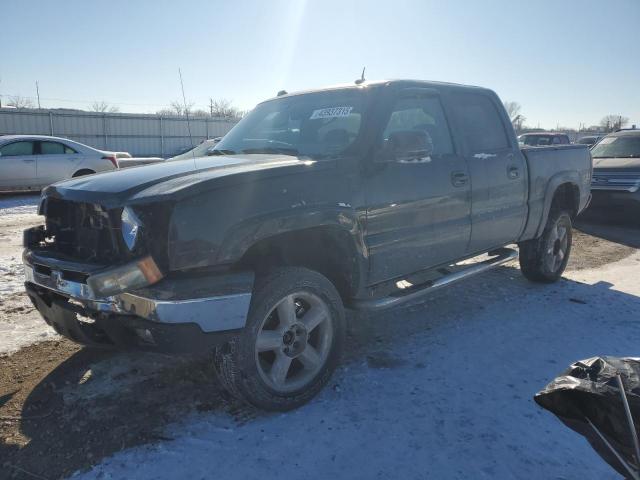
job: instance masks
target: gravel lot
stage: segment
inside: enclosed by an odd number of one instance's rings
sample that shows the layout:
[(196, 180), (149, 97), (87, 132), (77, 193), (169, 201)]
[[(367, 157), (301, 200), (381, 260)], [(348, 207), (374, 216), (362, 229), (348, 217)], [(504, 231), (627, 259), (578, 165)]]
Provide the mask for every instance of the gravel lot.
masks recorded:
[[(441, 346), (454, 339), (472, 351), (465, 329), (482, 333), (482, 319), (492, 312), (518, 309), (518, 298), (530, 306), (551, 304), (548, 313), (531, 312), (550, 324), (534, 328), (536, 342), (557, 344), (560, 334), (552, 305), (562, 305), (562, 311), (576, 328), (582, 314), (596, 328), (600, 319), (610, 322), (617, 320), (603, 317), (606, 304), (619, 305), (620, 325), (609, 330), (619, 349), (607, 342), (605, 351), (592, 351), (588, 356), (604, 353), (623, 354), (638, 330), (631, 320), (640, 314), (639, 297), (619, 294), (613, 289), (588, 289), (601, 270), (607, 278), (615, 278), (614, 267), (640, 269), (640, 228), (606, 223), (599, 219), (579, 222), (567, 275), (571, 278), (549, 287), (532, 286), (522, 279), (515, 264), (506, 265), (490, 273), (442, 291), (424, 303), (370, 317), (351, 315), (352, 333), (344, 364), (320, 399), (292, 414), (276, 416), (261, 414), (232, 401), (218, 388), (207, 361), (170, 358), (161, 355), (116, 353), (83, 349), (47, 330), (20, 289), (20, 236), (22, 229), (39, 221), (35, 214), (36, 196), (0, 198), (0, 336), (10, 345), (0, 357), (0, 478), (63, 478), (98, 465), (88, 478), (160, 478), (203, 476), (202, 471), (186, 464), (159, 475), (157, 470), (133, 470), (132, 457), (138, 464), (142, 450), (136, 448), (129, 457), (125, 449), (147, 445), (155, 456), (159, 449), (183, 449), (185, 431), (192, 446), (199, 434), (190, 431), (194, 424), (207, 431), (207, 442), (217, 435), (235, 434), (234, 443), (245, 459), (252, 458), (252, 439), (278, 432), (291, 418), (301, 422), (305, 412), (317, 419), (332, 410), (349, 411), (349, 404), (377, 405), (377, 400), (349, 385), (370, 385), (377, 381), (381, 399), (403, 386), (402, 378), (427, 377), (435, 370), (447, 370), (447, 349)], [(430, 448), (442, 443), (442, 452), (423, 451), (419, 455), (435, 465), (432, 476), (420, 476), (404, 463), (413, 461), (414, 447), (400, 432), (388, 454), (407, 468), (405, 478), (532, 478), (531, 472), (545, 471), (541, 478), (616, 478), (580, 438), (534, 406), (530, 396), (575, 358), (566, 356), (594, 347), (583, 336), (575, 340), (576, 349), (544, 351), (545, 365), (529, 385), (520, 370), (509, 387), (504, 385), (511, 403), (531, 415), (517, 421), (530, 424), (524, 433), (509, 425), (503, 432), (489, 432), (489, 427), (501, 414), (499, 407), (489, 408), (486, 421), (469, 419), (464, 426), (429, 429)], [(394, 418), (446, 417), (446, 402), (451, 401), (459, 421), (481, 401), (460, 397), (465, 388), (464, 374), (452, 371), (450, 381), (432, 378), (433, 395), (445, 403), (404, 403), (398, 396), (397, 414), (362, 408), (323, 433), (322, 439), (330, 444), (344, 425), (374, 424), (393, 426)], [(520, 341), (528, 341), (506, 331), (497, 324), (489, 323), (495, 331), (478, 341), (490, 341), (492, 335), (502, 340), (479, 347), (485, 358), (475, 360), (487, 364), (508, 364), (515, 357), (526, 357), (527, 352), (514, 350)], [(560, 463), (552, 450), (532, 466), (527, 452), (542, 434), (534, 429), (543, 423), (542, 433), (567, 460)], [(365, 476), (345, 474), (344, 465), (319, 471), (318, 478), (334, 476), (369, 478), (387, 475), (373, 457)], [(450, 446), (461, 449), (462, 460), (445, 457)], [(327, 462), (349, 462), (334, 453), (327, 452)], [(498, 450), (479, 451), (481, 442), (493, 444)], [(181, 422), (196, 415), (197, 421), (187, 428)], [(124, 450), (124, 456), (110, 462), (108, 457)], [(479, 470), (475, 467), (483, 461), (494, 461)], [(504, 470), (503, 462), (520, 470)], [(527, 365), (521, 358), (518, 370)], [(468, 392), (482, 399), (480, 392)], [(269, 471), (269, 457), (263, 467)], [(543, 361), (532, 353), (530, 359)], [(416, 339), (426, 339), (418, 346)]]

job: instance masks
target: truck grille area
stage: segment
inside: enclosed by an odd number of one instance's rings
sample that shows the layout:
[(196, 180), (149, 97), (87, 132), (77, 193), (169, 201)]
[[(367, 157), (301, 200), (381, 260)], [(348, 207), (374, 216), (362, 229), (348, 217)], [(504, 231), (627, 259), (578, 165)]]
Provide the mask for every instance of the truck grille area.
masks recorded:
[(640, 173), (636, 172), (618, 172), (594, 170), (592, 180), (591, 188), (594, 190), (602, 190), (625, 191), (632, 193), (638, 191), (640, 188)]
[(118, 221), (120, 212), (110, 212), (98, 205), (68, 201), (52, 198), (46, 198), (42, 211), (46, 216), (45, 241), (42, 245), (45, 249), (79, 261), (105, 264), (118, 260), (121, 256), (119, 245), (120, 234)]

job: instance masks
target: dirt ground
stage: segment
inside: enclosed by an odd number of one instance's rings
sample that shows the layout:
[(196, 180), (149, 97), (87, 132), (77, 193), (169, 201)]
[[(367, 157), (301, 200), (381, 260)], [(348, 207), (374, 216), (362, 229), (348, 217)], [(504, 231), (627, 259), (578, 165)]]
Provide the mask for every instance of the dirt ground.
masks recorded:
[[(0, 357), (0, 478), (27, 478), (50, 479), (67, 477), (77, 470), (85, 469), (120, 450), (166, 438), (163, 433), (167, 425), (180, 419), (190, 412), (215, 410), (228, 413), (240, 424), (260, 414), (229, 399), (217, 384), (208, 361), (179, 358), (150, 354), (121, 353), (84, 349), (62, 338), (29, 346), (9, 356)], [(640, 248), (640, 228), (611, 224), (592, 220), (578, 222), (568, 270), (576, 270), (599, 267), (625, 258)], [(5, 318), (20, 318), (26, 315), (37, 315), (24, 295), (16, 294), (4, 297), (0, 303), (0, 314)], [(364, 354), (372, 365), (389, 362), (384, 353), (367, 355), (373, 348), (361, 348), (362, 342), (379, 343), (378, 337), (373, 336), (354, 343), (350, 356)]]

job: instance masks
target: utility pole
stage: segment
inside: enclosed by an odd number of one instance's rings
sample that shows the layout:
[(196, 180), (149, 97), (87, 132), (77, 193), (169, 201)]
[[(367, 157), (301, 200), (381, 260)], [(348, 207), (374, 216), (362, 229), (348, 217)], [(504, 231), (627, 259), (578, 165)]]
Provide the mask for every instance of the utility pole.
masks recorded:
[(211, 97), (210, 100), (210, 117), (213, 117), (213, 109), (214, 111), (213, 101)]
[(40, 98), (39, 91), (39, 87), (37, 79), (36, 82), (36, 89), (37, 93), (38, 109), (41, 109)]

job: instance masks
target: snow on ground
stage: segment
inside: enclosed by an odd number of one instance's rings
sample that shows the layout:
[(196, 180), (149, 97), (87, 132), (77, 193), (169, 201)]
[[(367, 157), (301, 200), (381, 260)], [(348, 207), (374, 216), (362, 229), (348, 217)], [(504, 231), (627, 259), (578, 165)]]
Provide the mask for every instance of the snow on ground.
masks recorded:
[(57, 337), (53, 329), (46, 324), (36, 312), (27, 307), (28, 303), (25, 297), (14, 295), (24, 291), (24, 273), (22, 261), (22, 230), (30, 226), (40, 223), (40, 218), (36, 215), (39, 195), (15, 195), (8, 197), (0, 196), (0, 355), (13, 353), (23, 347), (37, 342), (52, 339)]
[(39, 314), (36, 311), (32, 310), (24, 314), (10, 315), (4, 315), (0, 316), (0, 356), (13, 353), (26, 346), (43, 341), (60, 338), (51, 327), (46, 324)]
[(0, 296), (23, 290), (24, 274), (21, 257), (22, 251), (21, 243), (22, 239), (21, 232), (31, 224), (38, 222), (37, 207), (40, 197), (36, 195), (18, 195), (8, 197), (0, 196)]
[(0, 196), (0, 216), (4, 215), (27, 214), (36, 214), (40, 198), (39, 195), (26, 194), (24, 195)]
[(15, 293), (24, 289), (24, 270), (21, 257), (21, 254), (4, 254), (0, 253), (0, 295)]
[(535, 285), (525, 282), (515, 268), (502, 268), (444, 291), (424, 305), (407, 307), (353, 328), (383, 339), (364, 347), (369, 352), (346, 363), (319, 397), (306, 406), (286, 414), (265, 415), (240, 426), (221, 413), (196, 414), (169, 428), (165, 435), (174, 439), (121, 452), (77, 477), (81, 479), (257, 478), (360, 479), (388, 478), (419, 479), (607, 479), (620, 478), (590, 448), (587, 442), (534, 403), (531, 397), (572, 362), (596, 355), (637, 355), (640, 332), (640, 252), (624, 260), (602, 268), (568, 273), (566, 279), (554, 285)]

